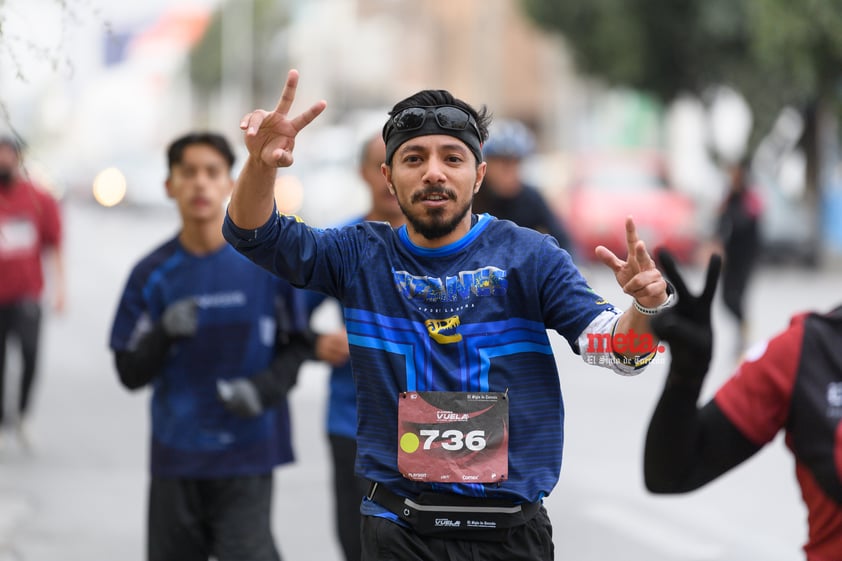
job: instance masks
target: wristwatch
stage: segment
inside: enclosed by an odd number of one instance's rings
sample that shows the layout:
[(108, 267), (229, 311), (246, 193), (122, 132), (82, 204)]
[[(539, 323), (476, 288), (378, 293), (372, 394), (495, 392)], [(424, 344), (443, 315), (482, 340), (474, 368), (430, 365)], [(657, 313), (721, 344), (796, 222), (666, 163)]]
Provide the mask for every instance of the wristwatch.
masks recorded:
[(667, 296), (666, 300), (657, 307), (651, 308), (642, 306), (636, 299), (633, 299), (633, 307), (639, 312), (645, 315), (652, 316), (657, 315), (662, 311), (674, 305), (676, 301), (675, 296), (675, 291), (671, 284), (667, 283), (667, 289), (666, 287)]

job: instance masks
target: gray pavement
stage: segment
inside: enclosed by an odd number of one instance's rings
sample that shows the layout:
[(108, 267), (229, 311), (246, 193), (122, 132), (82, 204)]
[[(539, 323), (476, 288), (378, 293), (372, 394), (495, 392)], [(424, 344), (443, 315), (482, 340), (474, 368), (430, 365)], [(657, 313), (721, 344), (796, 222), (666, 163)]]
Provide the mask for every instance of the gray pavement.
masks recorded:
[[(148, 421), (148, 392), (127, 393), (118, 383), (106, 345), (111, 316), (132, 262), (176, 230), (175, 213), (169, 208), (151, 210), (105, 209), (76, 203), (66, 205), (69, 288), (69, 307), (65, 315), (46, 317), (43, 361), (30, 427), (32, 450), (23, 449), (11, 433), (0, 434), (0, 561), (139, 561), (143, 559)], [(557, 559), (584, 561), (620, 558), (629, 561), (726, 561), (736, 559), (797, 560), (806, 532), (805, 512), (794, 480), (793, 465), (780, 437), (746, 464), (702, 490), (681, 497), (651, 497), (643, 488), (641, 471), (643, 434), (666, 372), (663, 364), (654, 365), (640, 377), (625, 378), (583, 364), (560, 338), (555, 339), (567, 412), (565, 456), (560, 483), (546, 503), (554, 524)], [(340, 560), (330, 521), (328, 448), (323, 430), (327, 370), (319, 365), (309, 364), (292, 398), (297, 463), (277, 470), (274, 527), (285, 560)], [(784, 326), (790, 314), (801, 309), (830, 306), (842, 297), (842, 273), (764, 268), (754, 284), (750, 300), (754, 339), (765, 337)], [(708, 397), (730, 371), (734, 331), (720, 307), (714, 312), (718, 327), (715, 366), (704, 392)], [(586, 273), (597, 291), (620, 304), (626, 302), (610, 275), (598, 267), (587, 266)], [(692, 270), (693, 281), (701, 284), (701, 271)]]

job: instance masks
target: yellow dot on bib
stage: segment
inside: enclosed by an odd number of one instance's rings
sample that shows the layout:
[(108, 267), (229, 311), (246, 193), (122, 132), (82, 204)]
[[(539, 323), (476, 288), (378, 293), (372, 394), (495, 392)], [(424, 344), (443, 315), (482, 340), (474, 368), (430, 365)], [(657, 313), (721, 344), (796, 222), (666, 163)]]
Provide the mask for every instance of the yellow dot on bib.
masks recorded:
[(400, 446), (403, 451), (407, 453), (411, 453), (415, 452), (418, 448), (419, 444), (419, 440), (418, 436), (410, 432), (406, 432), (408, 433), (404, 433), (400, 439)]

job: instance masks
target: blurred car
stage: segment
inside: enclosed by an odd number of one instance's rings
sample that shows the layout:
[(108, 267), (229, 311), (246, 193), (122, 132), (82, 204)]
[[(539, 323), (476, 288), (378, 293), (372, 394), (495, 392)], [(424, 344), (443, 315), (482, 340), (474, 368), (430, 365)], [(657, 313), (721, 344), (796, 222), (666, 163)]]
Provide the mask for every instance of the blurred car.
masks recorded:
[(695, 201), (691, 197), (672, 188), (666, 178), (666, 165), (660, 154), (647, 152), (636, 153), (593, 153), (576, 156), (573, 161), (568, 189), (560, 212), (576, 247), (577, 255), (587, 260), (595, 259), (594, 249), (601, 244), (623, 259), (628, 255), (624, 223), (628, 215), (633, 217), (639, 238), (645, 241), (651, 255), (658, 246), (668, 248), (679, 262), (688, 263), (694, 259), (699, 243), (699, 234)]
[(774, 264), (795, 264), (811, 268), (819, 266), (821, 259), (821, 210), (828, 211), (830, 206), (825, 204), (820, 208), (818, 200), (808, 192), (806, 182), (806, 159), (799, 150), (781, 154), (764, 154), (756, 158), (752, 170), (758, 193), (763, 201), (763, 209), (760, 219), (761, 251), (760, 257), (763, 261)]

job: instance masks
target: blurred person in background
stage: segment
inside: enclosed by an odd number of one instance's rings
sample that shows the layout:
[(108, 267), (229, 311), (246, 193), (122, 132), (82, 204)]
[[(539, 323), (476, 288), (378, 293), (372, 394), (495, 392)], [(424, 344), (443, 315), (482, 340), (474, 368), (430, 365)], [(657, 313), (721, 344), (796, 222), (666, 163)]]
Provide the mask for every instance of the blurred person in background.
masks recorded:
[(488, 140), (483, 144), (482, 150), (487, 166), (481, 189), (474, 198), (473, 213), (488, 213), (500, 219), (510, 220), (519, 225), (553, 236), (561, 247), (566, 250), (573, 256), (573, 247), (571, 239), (560, 218), (555, 215), (549, 207), (542, 193), (535, 187), (524, 182), (522, 166), (523, 160), (534, 153), (535, 143), (532, 133), (522, 122), (514, 120), (500, 120), (494, 122), (490, 127)]
[[(344, 328), (334, 333), (318, 334), (316, 340), (316, 358), (328, 362), (332, 367), (330, 376), (329, 399), (327, 414), (327, 429), (333, 464), (333, 484), (336, 532), (346, 561), (359, 561), (361, 557), (361, 545), (360, 532), (361, 525), (360, 504), (368, 489), (368, 482), (355, 475), (357, 413), (355, 385), (351, 367), (347, 332)], [(388, 222), (393, 229), (405, 224), (404, 216), (381, 171), (386, 155), (386, 146), (378, 133), (365, 139), (361, 148), (359, 172), (370, 193), (370, 209), (365, 215), (352, 219), (347, 225), (368, 221)], [(328, 297), (319, 293), (311, 293), (311, 306), (316, 307)]]
[(152, 385), (151, 410), (150, 484), (148, 499), (147, 558), (151, 561), (205, 561), (211, 557), (219, 561), (278, 561), (280, 557), (270, 528), (274, 467), (293, 461), (287, 394), (312, 343), (306, 336), (306, 312), (304, 294), (249, 262), (225, 243), (221, 231), (225, 203), (233, 187), (231, 171), (235, 156), (224, 136), (197, 131), (174, 140), (168, 148), (167, 195), (176, 202), (181, 219), (181, 231), (140, 260), (132, 269), (117, 309), (109, 341), (121, 383), (131, 391)]
[(749, 160), (745, 159), (731, 164), (727, 170), (727, 191), (719, 209), (713, 250), (724, 257), (722, 269), (722, 297), (726, 308), (737, 324), (738, 330), (736, 353), (738, 355), (744, 351), (749, 339), (749, 327), (746, 315), (746, 292), (755, 269), (760, 250), (760, 228), (759, 223), (762, 211), (762, 203), (759, 195), (752, 184)]
[(747, 460), (784, 430), (786, 445), (795, 457), (795, 472), (808, 512), (808, 539), (804, 547), (807, 561), (836, 561), (842, 558), (842, 417), (842, 304), (827, 313), (812, 312), (795, 315), (785, 329), (769, 339), (751, 346), (733, 376), (721, 386), (710, 401), (699, 409), (697, 402), (712, 356), (711, 305), (719, 273), (720, 255), (712, 256), (705, 285), (700, 297), (690, 294), (669, 253), (660, 253), (662, 269), (675, 287), (679, 303), (652, 320), (653, 330), (670, 345), (671, 360), (667, 380), (648, 427), (645, 445), (644, 473), (646, 486), (651, 492), (665, 494), (684, 493), (700, 488)]
[[(21, 174), (22, 148), (16, 139), (3, 136), (0, 140), (0, 425), (16, 420), (19, 439), (25, 448), (31, 446), (30, 436), (24, 425), (28, 413), (38, 365), (42, 312), (41, 300), (44, 283), (43, 261), (45, 258), (53, 294), (52, 303), (55, 312), (63, 312), (65, 302), (65, 279), (62, 246), (62, 221), (58, 203), (51, 194)], [(9, 377), (18, 381), (17, 406), (14, 412), (4, 411), (7, 353), (13, 340), (17, 343), (21, 354), (21, 369), (19, 376)]]
[(249, 155), (236, 184), (223, 228), (226, 239), (243, 254), (294, 284), (338, 298), (343, 306), (357, 396), (357, 474), (372, 482), (362, 506), (362, 559), (552, 561), (554, 554), (551, 522), (542, 501), (557, 484), (561, 466), (564, 410), (557, 367), (547, 329), (555, 329), (584, 360), (627, 376), (641, 372), (655, 355), (655, 347), (594, 345), (595, 340), (650, 336), (649, 318), (671, 302), (666, 283), (638, 237), (632, 219), (626, 223), (628, 257), (625, 261), (603, 246), (595, 251), (634, 303), (623, 313), (592, 291), (566, 251), (551, 237), (486, 214), (472, 214), (472, 200), (486, 173), (481, 149), (490, 117), (444, 90), (423, 90), (395, 104), (382, 130), (387, 152), (381, 170), (408, 223), (395, 230), (390, 223), (367, 221), (337, 229), (312, 228), (296, 217), (278, 214), (272, 191), (278, 168), (292, 165), (296, 135), (326, 108), (323, 100), (295, 117), (289, 116), (298, 83), (298, 71), (290, 70), (276, 109), (249, 112), (240, 122)]

